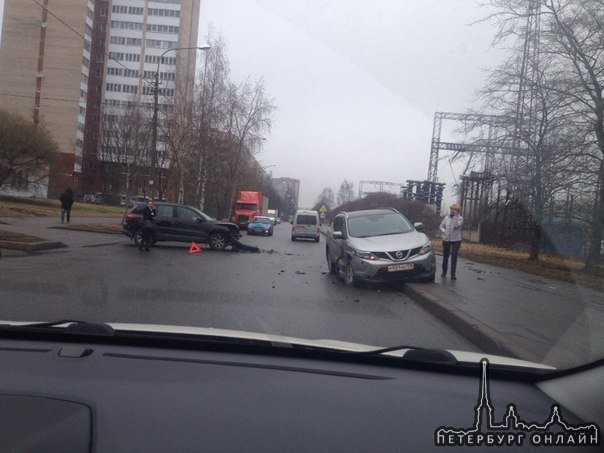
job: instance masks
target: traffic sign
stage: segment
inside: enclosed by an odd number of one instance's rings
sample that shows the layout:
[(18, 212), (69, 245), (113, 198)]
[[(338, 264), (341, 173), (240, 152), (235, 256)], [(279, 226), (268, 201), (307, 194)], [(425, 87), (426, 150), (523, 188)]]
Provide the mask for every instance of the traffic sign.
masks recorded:
[(327, 212), (327, 209), (325, 205), (322, 205), (319, 211), (319, 212), (323, 213)]

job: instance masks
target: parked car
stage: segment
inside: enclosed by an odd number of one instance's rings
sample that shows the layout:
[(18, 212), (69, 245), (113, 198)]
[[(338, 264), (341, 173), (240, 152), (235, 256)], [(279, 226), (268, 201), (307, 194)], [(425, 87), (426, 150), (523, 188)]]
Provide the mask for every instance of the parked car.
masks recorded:
[[(153, 243), (161, 241), (195, 242), (209, 245), (212, 249), (221, 250), (231, 243), (231, 238), (239, 239), (241, 235), (239, 229), (235, 224), (215, 220), (201, 211), (190, 206), (164, 202), (155, 202), (156, 215), (152, 238)], [(145, 203), (137, 203), (124, 218), (122, 231), (139, 245), (142, 238), (142, 228), (143, 224), (142, 215)]]
[(247, 233), (248, 235), (257, 234), (263, 234), (269, 236), (273, 236), (273, 223), (271, 217), (257, 216), (252, 219), (252, 221), (248, 224)]
[(352, 286), (361, 281), (377, 282), (415, 280), (434, 282), (436, 267), (434, 254), (429, 237), (416, 230), (423, 224), (417, 223), (413, 225), (400, 213), (394, 209), (380, 209), (339, 213), (334, 219), (331, 229), (327, 234), (326, 257), (330, 272), (343, 278), (346, 285)]
[(314, 239), (316, 243), (320, 241), (320, 228), (319, 215), (317, 211), (302, 210), (298, 210), (295, 215), (291, 223), (292, 227), (291, 240), (294, 241), (299, 238), (307, 238)]
[(125, 196), (121, 196), (120, 206), (133, 206), (137, 204), (138, 203), (146, 203), (149, 199), (148, 197), (140, 196), (134, 196), (129, 199)]

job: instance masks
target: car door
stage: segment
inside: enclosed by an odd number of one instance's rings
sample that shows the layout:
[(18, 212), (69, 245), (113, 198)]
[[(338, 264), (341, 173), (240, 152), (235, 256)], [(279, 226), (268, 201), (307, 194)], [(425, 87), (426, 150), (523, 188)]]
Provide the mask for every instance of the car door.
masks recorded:
[(210, 227), (209, 222), (199, 216), (199, 214), (193, 210), (185, 206), (176, 206), (176, 210), (175, 233), (180, 241), (192, 241), (207, 242), (209, 230)]
[(155, 209), (156, 209), (156, 216), (153, 222), (159, 234), (159, 240), (169, 240), (173, 239), (174, 235), (174, 222), (175, 218), (174, 213), (174, 206), (170, 205), (158, 204)]

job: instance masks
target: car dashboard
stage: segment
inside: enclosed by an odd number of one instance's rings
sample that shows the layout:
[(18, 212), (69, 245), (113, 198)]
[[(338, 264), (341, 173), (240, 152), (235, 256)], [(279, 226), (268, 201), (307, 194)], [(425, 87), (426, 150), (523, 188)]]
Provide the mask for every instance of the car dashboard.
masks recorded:
[[(309, 351), (288, 347), (251, 347), (245, 344), (213, 347), (172, 344), (168, 347), (144, 339), (131, 343), (92, 340), (84, 338), (65, 339), (18, 337), (0, 337), (0, 362), (2, 366), (0, 389), (0, 442), (3, 451), (145, 451), (428, 451), (437, 450), (435, 433), (440, 426), (471, 427), (475, 420), (475, 409), (480, 397), (480, 368), (478, 364), (464, 369), (421, 363), (407, 364), (395, 359), (351, 356), (343, 353)], [(540, 379), (529, 372), (499, 373), (495, 370), (490, 377), (490, 395), (496, 417), (502, 418), (510, 401), (525, 420), (544, 420), (555, 402), (535, 384)], [(561, 408), (566, 420), (575, 423), (582, 421), (569, 410)], [(529, 442), (523, 448), (532, 449)]]

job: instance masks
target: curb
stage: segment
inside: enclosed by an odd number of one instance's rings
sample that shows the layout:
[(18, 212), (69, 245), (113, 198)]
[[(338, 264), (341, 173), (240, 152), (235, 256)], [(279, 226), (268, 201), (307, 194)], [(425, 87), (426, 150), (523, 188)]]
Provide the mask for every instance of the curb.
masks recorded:
[(57, 229), (69, 231), (76, 231), (93, 233), (102, 234), (119, 235), (124, 234), (120, 231), (100, 231), (92, 229), (72, 227), (53, 226), (52, 229)]
[(481, 348), (482, 352), (489, 354), (498, 355), (514, 358), (521, 358), (516, 350), (509, 347), (509, 339), (494, 329), (463, 311), (458, 309), (454, 308), (445, 301), (441, 300), (430, 294), (422, 290), (420, 284), (406, 283), (402, 291), (434, 316), (442, 321), (468, 340)]
[(32, 251), (47, 250), (51, 249), (67, 247), (64, 243), (57, 241), (48, 241), (30, 242), (30, 243), (14, 241), (0, 240), (0, 248), (25, 251), (29, 252)]
[[(455, 308), (450, 304), (445, 301), (439, 299), (423, 290), (424, 284), (410, 283), (405, 283), (403, 287), (403, 292), (415, 302), (435, 317), (457, 332), (469, 341), (479, 347), (484, 353), (488, 354), (504, 356), (512, 358), (521, 358), (517, 351), (509, 347), (509, 339), (491, 327), (463, 311)], [(326, 232), (321, 229), (321, 233), (326, 236)]]

